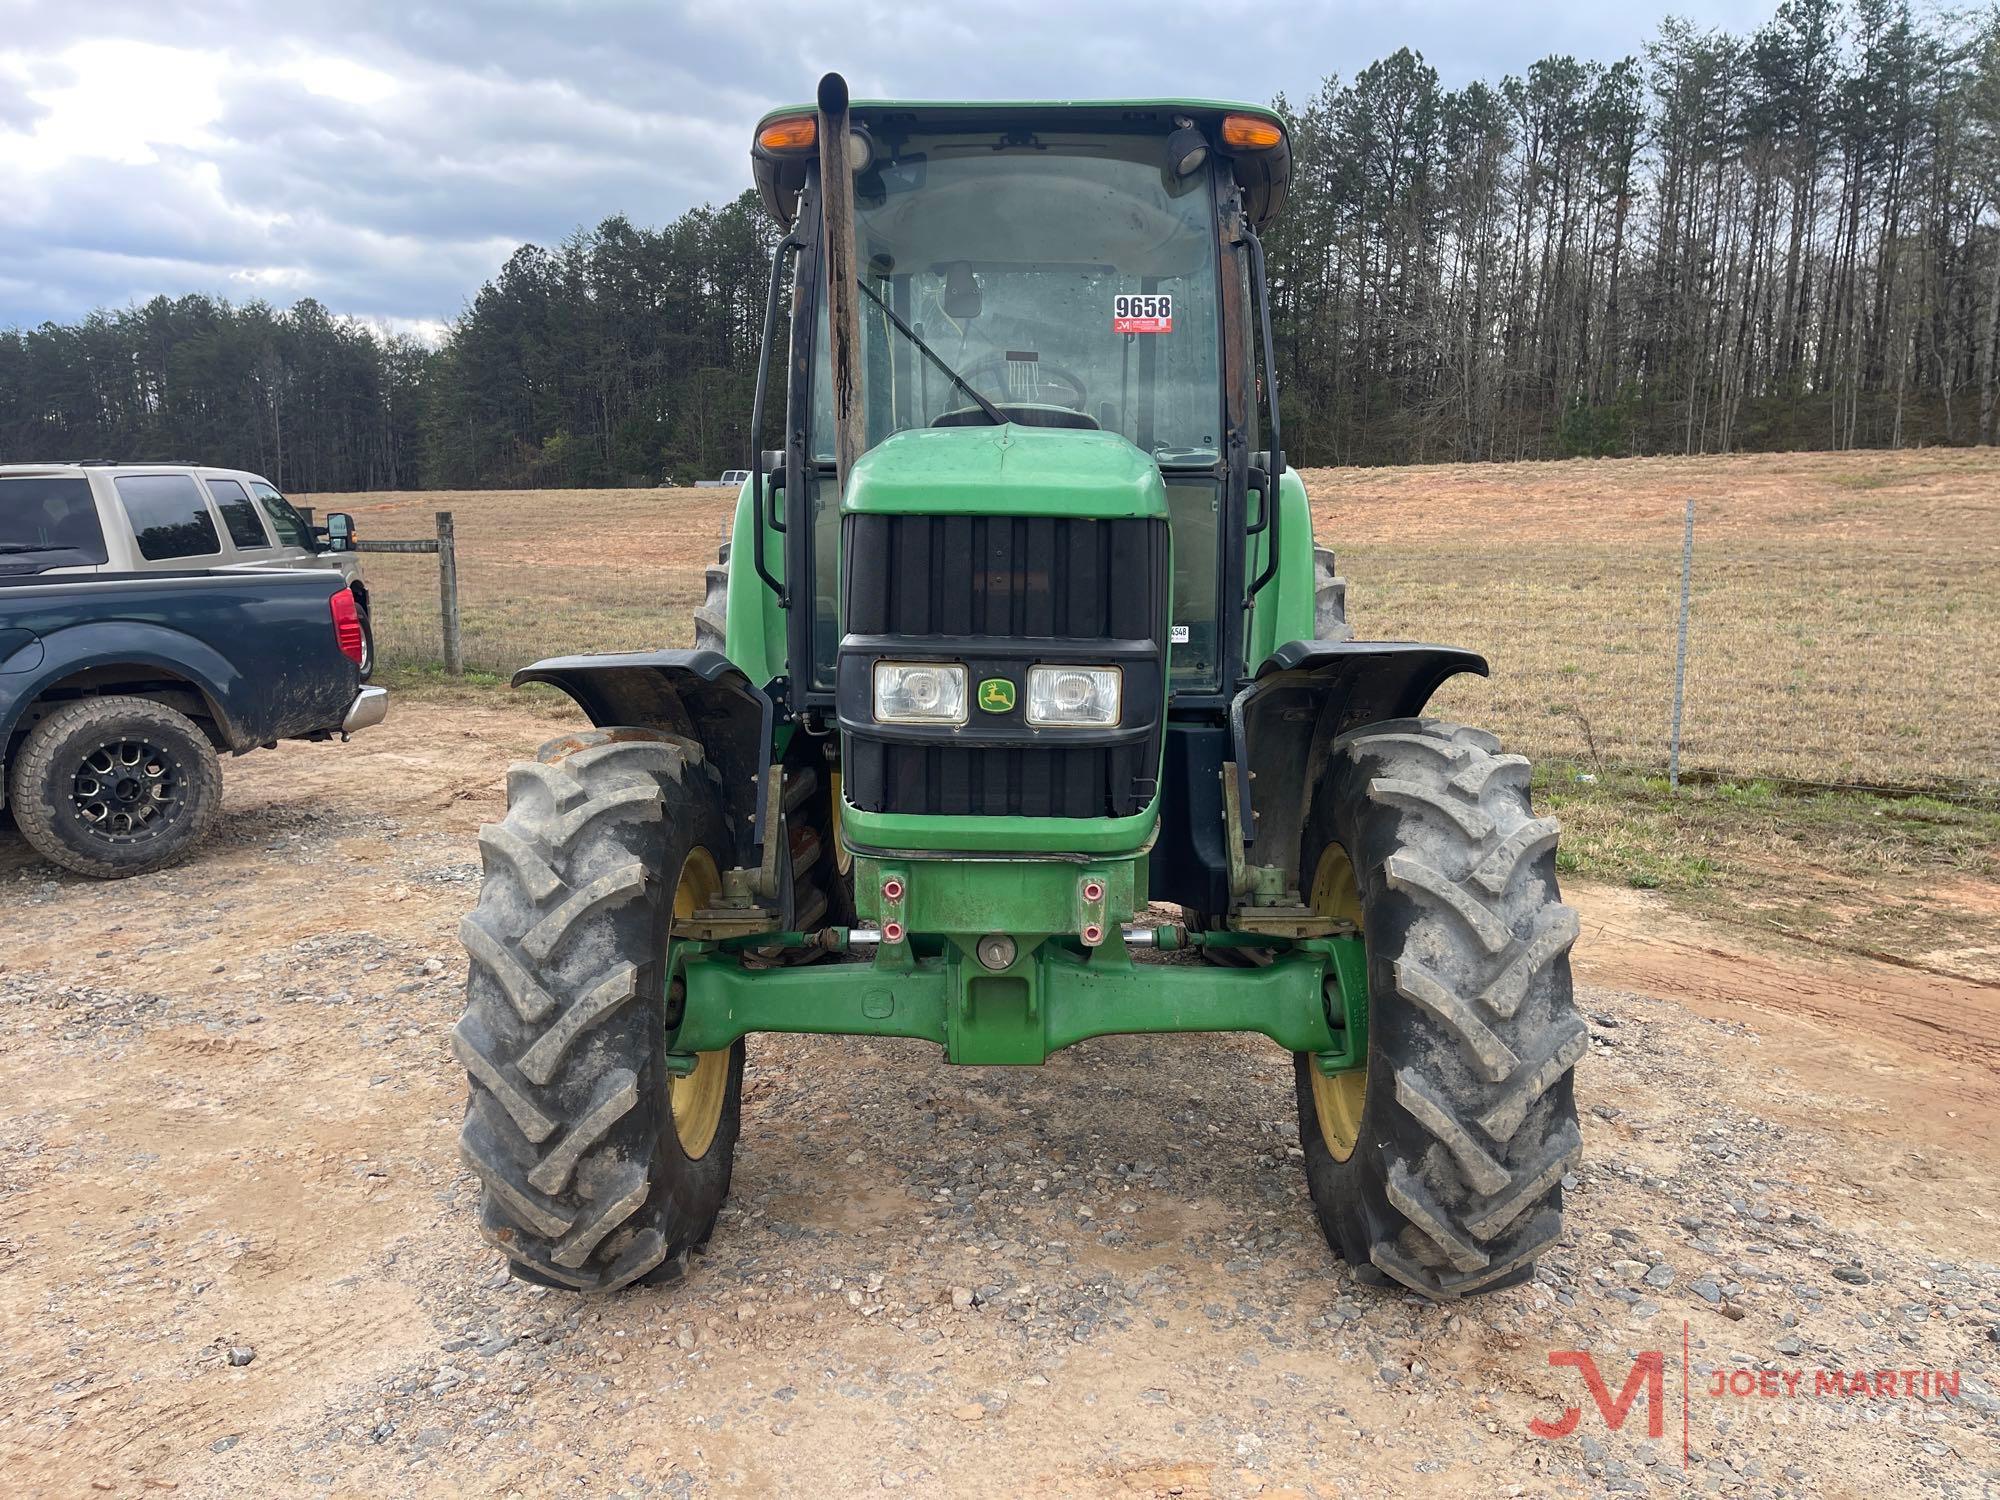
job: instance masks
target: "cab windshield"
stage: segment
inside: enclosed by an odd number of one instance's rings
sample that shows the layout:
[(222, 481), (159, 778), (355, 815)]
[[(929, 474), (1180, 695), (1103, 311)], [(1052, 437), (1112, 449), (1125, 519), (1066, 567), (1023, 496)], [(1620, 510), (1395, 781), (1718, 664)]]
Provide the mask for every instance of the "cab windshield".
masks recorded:
[[(1213, 207), (1207, 170), (1176, 179), (1165, 167), (1165, 141), (1156, 135), (987, 132), (919, 135), (876, 144), (876, 161), (855, 179), (855, 254), (867, 293), (861, 299), (867, 443), (908, 428), (989, 423), (995, 411), (1009, 421), (1116, 431), (1169, 466), (1214, 463), (1222, 419)], [(827, 361), (816, 362), (814, 449), (821, 461), (832, 461), (833, 442)]]

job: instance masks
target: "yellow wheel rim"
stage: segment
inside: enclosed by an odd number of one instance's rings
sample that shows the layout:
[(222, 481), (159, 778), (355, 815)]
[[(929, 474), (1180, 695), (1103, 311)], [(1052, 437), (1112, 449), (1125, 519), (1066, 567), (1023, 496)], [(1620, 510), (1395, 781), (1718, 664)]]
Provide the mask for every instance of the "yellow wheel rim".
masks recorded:
[[(1328, 1076), (1313, 1059), (1309, 1063), (1316, 1117), (1325, 1146), (1336, 1161), (1348, 1161), (1357, 1141), (1367, 1087), (1367, 1067)], [(1350, 859), (1342, 847), (1330, 843), (1323, 851), (1315, 869), (1310, 898), (1311, 908), (1316, 915), (1338, 918), (1352, 923), (1358, 932), (1362, 927), (1362, 911), (1357, 880)]]
[[(697, 1065), (689, 1075), (670, 1079), (670, 1102), (675, 1129), (685, 1155), (692, 1160), (702, 1158), (712, 1144), (722, 1116), (730, 1073), (730, 1049), (697, 1054)], [(721, 881), (715, 860), (705, 849), (695, 848), (686, 856), (675, 891), (672, 916), (677, 919), (691, 917), (696, 910), (713, 905), (721, 892)]]
[(842, 777), (837, 771), (830, 775), (831, 789), (831, 830), (833, 838), (836, 869), (843, 876), (851, 872), (853, 865), (853, 854), (845, 847), (842, 835)]

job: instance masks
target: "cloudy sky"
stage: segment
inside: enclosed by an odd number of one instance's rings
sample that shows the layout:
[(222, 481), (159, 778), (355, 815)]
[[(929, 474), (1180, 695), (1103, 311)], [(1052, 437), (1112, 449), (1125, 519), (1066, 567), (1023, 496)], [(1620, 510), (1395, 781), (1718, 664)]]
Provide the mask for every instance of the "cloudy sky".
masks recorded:
[(1345, 76), (1403, 44), (1418, 48), (1451, 84), (1518, 70), (1548, 51), (1608, 59), (1639, 48), (1666, 12), (1742, 30), (1770, 13), (1768, 0), (1606, 4), (1601, 0), (1341, 0), (1340, 4), (1009, 0), (1005, 4), (802, 3), (798, 0), (587, 0), (318, 5), (306, 0), (0, 0), (0, 329), (75, 318), (93, 308), (193, 290), (286, 303), (310, 294), (337, 312), (432, 335), (521, 241), (552, 242), (615, 211), (650, 224), (747, 187), (749, 129), (766, 107), (808, 98), (821, 71), (838, 67), (860, 97), (1305, 96), (1327, 72)]

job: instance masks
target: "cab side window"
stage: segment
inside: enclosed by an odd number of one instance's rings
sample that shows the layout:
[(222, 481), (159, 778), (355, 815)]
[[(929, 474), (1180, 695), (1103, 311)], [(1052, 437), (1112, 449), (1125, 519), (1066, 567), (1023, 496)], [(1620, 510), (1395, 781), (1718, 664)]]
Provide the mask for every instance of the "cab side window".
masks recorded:
[(262, 481), (252, 481), (252, 489), (269, 519), (280, 546), (301, 548), (307, 551), (315, 550), (311, 529), (297, 510), (276, 490)]
[(234, 479), (210, 478), (206, 483), (233, 543), (239, 551), (269, 550), (272, 544), (258, 510), (240, 483)]
[(193, 479), (185, 475), (126, 475), (115, 478), (115, 486), (142, 556), (150, 562), (219, 555), (222, 546), (204, 495)]

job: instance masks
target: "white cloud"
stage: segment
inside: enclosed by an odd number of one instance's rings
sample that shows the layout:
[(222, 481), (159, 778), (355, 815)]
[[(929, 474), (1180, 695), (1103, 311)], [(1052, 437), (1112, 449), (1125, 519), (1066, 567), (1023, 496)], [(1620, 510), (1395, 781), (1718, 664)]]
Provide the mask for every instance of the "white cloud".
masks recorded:
[(50, 172), (82, 159), (141, 166), (157, 161), (160, 147), (198, 148), (212, 142), (209, 128), (220, 111), (221, 59), (200, 52), (116, 39), (83, 41), (42, 62), (16, 55), (7, 59), (8, 69), (40, 112), (25, 128), (0, 132), (0, 162), (31, 172)]
[(295, 81), (314, 94), (358, 106), (377, 105), (403, 90), (403, 85), (394, 76), (348, 58), (313, 53), (289, 63), (276, 70), (278, 75)]

